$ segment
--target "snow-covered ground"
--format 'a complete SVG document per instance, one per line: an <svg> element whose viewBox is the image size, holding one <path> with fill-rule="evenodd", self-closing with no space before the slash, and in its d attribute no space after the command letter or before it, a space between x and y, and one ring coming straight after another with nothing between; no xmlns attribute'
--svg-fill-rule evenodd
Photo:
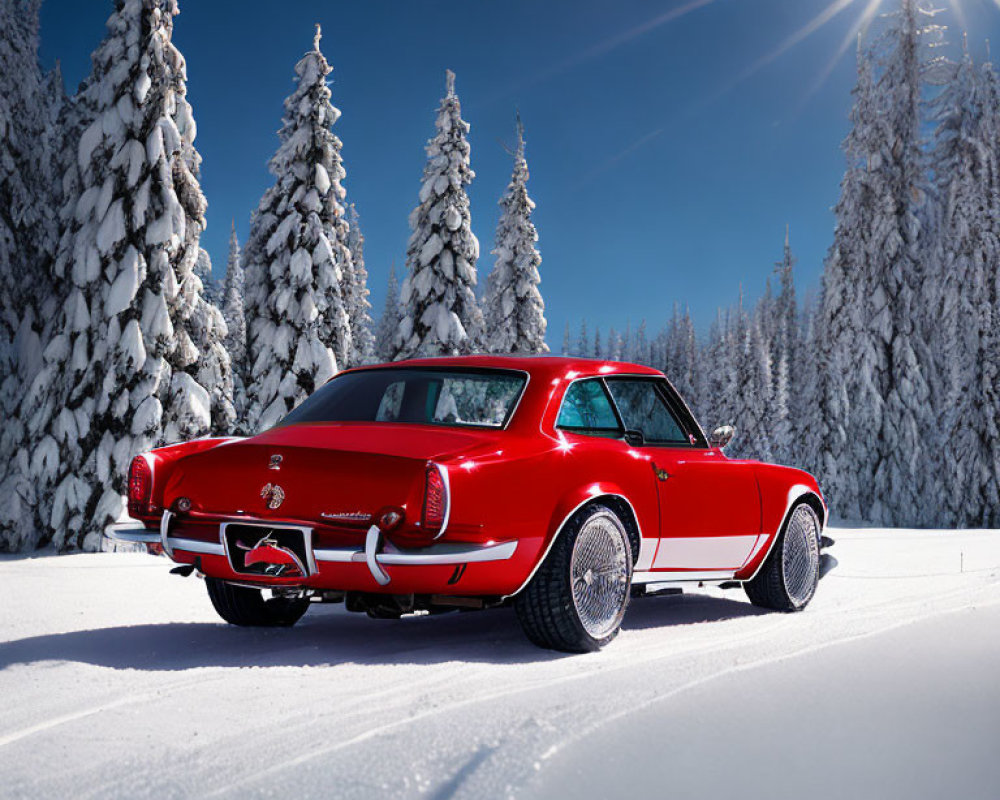
<svg viewBox="0 0 1000 800"><path fill-rule="evenodd" d="M112 554L0 559L0 797L98 796L551 797L612 797L631 791L677 796L996 798L1000 776L1000 532L934 532L831 530L840 566L824 580L811 607L798 616L764 613L749 605L741 591L709 589L633 601L621 637L599 654L566 657L528 645L509 609L378 622L333 606L316 606L291 630L243 630L218 621L199 580L169 576L165 560L140 555Z"/></svg>

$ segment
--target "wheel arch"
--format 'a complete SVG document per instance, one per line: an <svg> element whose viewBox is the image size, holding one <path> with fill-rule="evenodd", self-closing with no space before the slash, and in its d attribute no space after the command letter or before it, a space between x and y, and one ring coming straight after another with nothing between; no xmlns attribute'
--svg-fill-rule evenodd
<svg viewBox="0 0 1000 800"><path fill-rule="evenodd" d="M736 579L742 581L749 581L753 579L767 561L781 533L784 529L794 509L802 503L809 505L816 514L820 524L820 533L825 529L827 513L826 507L818 493L808 485L796 484L789 489L787 497L786 507L779 524L775 531L770 536L770 540L762 552L744 566L744 570L756 561L755 565L750 573Z"/></svg>
<svg viewBox="0 0 1000 800"><path fill-rule="evenodd" d="M507 597L512 597L520 593L530 582L549 554L566 525L580 512L591 505L606 505L619 517L626 529L634 562L638 559L642 540L642 528L633 504L619 487L603 486L598 488L592 484L589 488L570 493L558 503L550 519L547 540L539 558L527 577L519 587Z"/></svg>

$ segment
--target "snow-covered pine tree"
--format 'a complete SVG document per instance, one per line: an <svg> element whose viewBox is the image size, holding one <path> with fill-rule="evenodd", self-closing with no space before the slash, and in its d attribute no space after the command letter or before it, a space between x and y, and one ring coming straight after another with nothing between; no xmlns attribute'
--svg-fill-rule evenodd
<svg viewBox="0 0 1000 800"><path fill-rule="evenodd" d="M222 309L228 332L225 343L234 367L234 372L238 372L245 359L246 343L246 323L244 309L245 282L241 251L234 220L230 235L226 272L223 287L223 302Z"/></svg>
<svg viewBox="0 0 1000 800"><path fill-rule="evenodd" d="M605 358L606 354L604 351L604 343L602 339L599 326L595 326L595 330L593 342L591 350L592 356L595 358Z"/></svg>
<svg viewBox="0 0 1000 800"><path fill-rule="evenodd" d="M244 375L246 368L246 321L244 304L245 284L241 250L233 220L231 231L226 271L222 294L222 311L227 330L227 334L224 344L229 356L232 367L234 406L239 420L246 406L246 393L244 381Z"/></svg>
<svg viewBox="0 0 1000 800"><path fill-rule="evenodd" d="M348 366L356 366L371 363L374 357L374 338L372 330L371 304L369 298L368 275L364 259L364 237L360 224L360 218L354 204L350 203L348 210L349 231L347 243L351 257L349 266L350 270L344 281L351 332L351 350Z"/></svg>
<svg viewBox="0 0 1000 800"><path fill-rule="evenodd" d="M589 337L586 319L582 319L580 325L577 341L575 355L582 357L588 357L592 355L592 343Z"/></svg>
<svg viewBox="0 0 1000 800"><path fill-rule="evenodd" d="M873 479L876 457L875 437L881 426L883 403L875 378L880 354L868 329L867 265L866 242L860 235L871 213L874 194L869 182L869 164L879 166L877 130L878 113L871 59L862 49L859 37L857 56L857 80L851 117L852 126L842 146L847 164L835 213L836 221L833 241L825 263L814 338L817 371L814 390L815 424L811 431L811 457L821 464L816 473L836 517L856 521L862 519L860 484ZM884 294L880 306L884 312Z"/></svg>
<svg viewBox="0 0 1000 800"><path fill-rule="evenodd" d="M743 432L735 449L741 456L766 461L773 461L772 434L769 424L770 420L772 377L770 350L768 344L766 326L770 321L771 301L766 295L758 304L753 314L749 317L742 309L742 299L737 311L737 384L739 388L736 396L737 406L737 425Z"/></svg>
<svg viewBox="0 0 1000 800"><path fill-rule="evenodd" d="M988 528L1000 528L1000 269L994 269L992 277L982 289L977 298L982 330L985 334L981 344L982 350L981 400L978 411L982 416L982 429L986 437L988 456L986 461L991 471L991 478L984 488L984 510L982 525ZM995 163L1000 163L1000 80L992 62L987 60L979 73L984 89L984 126L987 131ZM992 174L993 182L989 193L992 222L1000 221L1000 167L995 167ZM998 259L995 253L990 261L995 265Z"/></svg>
<svg viewBox="0 0 1000 800"><path fill-rule="evenodd" d="M569 321L565 325L561 353L561 355L566 356L570 355L572 347L571 342Z"/></svg>
<svg viewBox="0 0 1000 800"><path fill-rule="evenodd" d="M446 74L446 93L439 106L436 122L436 135L427 144L427 159L417 206L408 219L412 231L407 250L407 273L401 292L403 314L396 341L396 358L436 355L454 355L474 351L482 334L482 314L476 298L476 264L479 254L479 243L471 229L470 206L466 188L475 177L470 165L470 149L467 137L469 126L461 117L460 101L455 91L455 75L449 69Z"/></svg>
<svg viewBox="0 0 1000 800"><path fill-rule="evenodd" d="M618 361L622 361L622 355L623 341L621 336L613 326L609 330L605 352L606 356L609 360Z"/></svg>
<svg viewBox="0 0 1000 800"><path fill-rule="evenodd" d="M928 275L938 290L934 312L938 384L935 391L939 434L935 474L940 475L940 496L935 500L935 523L951 527L989 524L998 503L994 455L997 445L991 441L990 418L996 419L997 388L989 385L995 381L996 363L991 364L990 341L996 323L993 312L1000 251L1000 184L997 142L989 117L998 113L990 95L989 72L977 70L963 38L963 55L934 104L938 124L932 161L940 203L940 256L935 273Z"/></svg>
<svg viewBox="0 0 1000 800"><path fill-rule="evenodd" d="M858 461L849 461L858 470L862 514L872 522L909 526L923 524L934 511L926 502L932 478L926 432L934 428L927 375L932 366L926 339L926 299L934 291L926 277L921 252L930 239L921 227L926 186L920 115L926 44L936 36L937 27L930 24L925 0L902 0L899 10L889 15L888 27L873 46L873 56L882 68L873 92L877 102L877 121L862 146L868 165L865 181L870 193L862 223L853 233L863 241L865 333L876 355L871 370L858 376L862 384L872 381L881 412L878 428L864 425L849 432L848 440ZM872 474L865 470L871 449L878 451Z"/></svg>
<svg viewBox="0 0 1000 800"><path fill-rule="evenodd" d="M740 393L738 370L743 330L735 326L736 310L724 311L720 309L711 327L705 347L705 360L710 366L704 380L705 391L696 412L709 432L718 426L733 425L737 432L730 452L741 453L746 436L741 420ZM744 316L740 307L740 317Z"/></svg>
<svg viewBox="0 0 1000 800"><path fill-rule="evenodd" d="M221 309L214 299L214 286L206 293L206 280L211 287L212 264L209 255L199 244L201 233L205 230L207 204L199 185L201 157L194 145L197 130L186 94L186 66L183 56L170 44L167 50L175 120L181 140L181 166L175 168L178 197L189 217L181 229L184 241L173 270L178 289L168 307L173 325L176 345L166 356L172 372L169 402L164 404L162 439L169 442L203 435L206 431L200 407L199 387L209 393L209 431L216 433L229 433L235 428L236 416L231 359L225 347L227 329ZM164 10L177 14L175 5Z"/></svg>
<svg viewBox="0 0 1000 800"><path fill-rule="evenodd" d="M60 199L60 168L65 162L57 125L65 100L59 67L43 76L38 64L38 0L0 0L0 213L0 413L4 418L0 431L0 447L6 455L0 467L0 492L5 499L0 510L0 550L17 550L38 540L33 517L38 495L29 473L29 448L22 404L28 387L43 364L42 354L65 292L57 291L52 274L52 263L58 242L58 211Z"/></svg>
<svg viewBox="0 0 1000 800"><path fill-rule="evenodd" d="M332 70L320 50L320 30L318 25L313 46L296 65L296 89L286 100L279 147L269 166L276 183L264 193L254 216L244 254L246 290L247 346L246 390L249 401L240 427L249 434L271 426L338 371L338 364L347 364L351 347L350 322L341 287L350 257L342 201L344 171L340 156L341 142L330 130L340 114L331 104L327 77Z"/></svg>
<svg viewBox="0 0 1000 800"><path fill-rule="evenodd" d="M637 329L635 340L633 360L637 363L648 365L652 364L649 351L649 345L646 332L646 321L642 319Z"/></svg>
<svg viewBox="0 0 1000 800"><path fill-rule="evenodd" d="M545 342L546 322L544 315L544 303L538 287L540 283L539 267L541 258L536 246L538 235L530 216L535 206L528 194L526 185L529 175L526 159L523 124L517 115L517 140L512 177L500 202L501 213L496 232L496 246L492 252L496 259L493 269L489 274L484 302L484 350L491 353L535 354L549 352Z"/></svg>
<svg viewBox="0 0 1000 800"><path fill-rule="evenodd" d="M37 283L39 216L46 203L38 201L35 192L43 188L35 153L42 130L36 106L41 98L42 78L37 59L39 2L29 4L15 0L0 0L0 109L0 410L7 418L15 412L22 396L23 366L19 357L18 339L25 326L25 316L32 314L32 303Z"/></svg>
<svg viewBox="0 0 1000 800"><path fill-rule="evenodd" d="M383 310L378 322L375 333L374 351L379 361L384 362L391 361L395 353L395 339L401 318L401 312L399 296L399 288L394 263L390 268Z"/></svg>
<svg viewBox="0 0 1000 800"><path fill-rule="evenodd" d="M796 422L802 409L795 401L799 397L798 386L800 346L798 341L799 331L798 310L795 293L793 270L796 262L791 250L789 230L787 224L782 258L775 266L779 281L779 292L773 304L774 324L773 338L770 344L773 382L769 407L771 422L773 456L779 463L793 465L798 463L797 433Z"/></svg>
<svg viewBox="0 0 1000 800"><path fill-rule="evenodd" d="M208 432L211 409L210 393L189 374L170 370L177 346L171 309L180 301L195 311L202 300L197 279L185 290L182 284L194 272L205 205L193 168L193 120L184 96L184 60L170 40L177 7L173 0L119 0L107 24L107 37L92 56L92 73L75 105L82 129L77 148L76 184L79 191L55 261L55 274L71 283L55 335L45 351L45 365L30 389L31 474L41 493L39 503L56 546L96 548L105 525L122 514L126 474L132 456L162 440L164 419L193 436ZM181 355L186 362L199 363L200 353Z"/></svg>
<svg viewBox="0 0 1000 800"><path fill-rule="evenodd" d="M694 403L697 394L696 389L699 382L698 375L700 364L697 339L693 323L688 308L682 313L678 304L674 304L672 316L668 324L664 341L664 368L668 378L680 394L688 401Z"/></svg>

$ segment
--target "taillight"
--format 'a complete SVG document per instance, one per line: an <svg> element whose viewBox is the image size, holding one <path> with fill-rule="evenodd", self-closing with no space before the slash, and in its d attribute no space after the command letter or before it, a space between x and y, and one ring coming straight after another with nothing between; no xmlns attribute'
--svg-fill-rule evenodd
<svg viewBox="0 0 1000 800"><path fill-rule="evenodd" d="M138 518L145 513L151 496L152 480L151 470L146 459L140 455L133 459L130 466L128 485L128 511L130 516Z"/></svg>
<svg viewBox="0 0 1000 800"><path fill-rule="evenodd" d="M434 464L428 464L425 475L425 492L422 519L422 526L425 530L429 529L436 530L442 528L446 521L448 506L448 489L442 468Z"/></svg>

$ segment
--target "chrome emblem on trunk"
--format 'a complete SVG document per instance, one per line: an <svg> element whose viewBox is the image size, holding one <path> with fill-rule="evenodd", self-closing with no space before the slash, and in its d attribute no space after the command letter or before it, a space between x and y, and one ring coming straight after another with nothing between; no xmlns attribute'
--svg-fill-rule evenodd
<svg viewBox="0 0 1000 800"><path fill-rule="evenodd" d="M260 491L260 495L266 502L269 509L277 509L282 503L285 498L285 492L282 487L276 484L267 483Z"/></svg>
<svg viewBox="0 0 1000 800"><path fill-rule="evenodd" d="M268 469L276 470L280 470L280 466L283 460L283 456L279 454L275 454L270 456L269 464L268 465Z"/></svg>

